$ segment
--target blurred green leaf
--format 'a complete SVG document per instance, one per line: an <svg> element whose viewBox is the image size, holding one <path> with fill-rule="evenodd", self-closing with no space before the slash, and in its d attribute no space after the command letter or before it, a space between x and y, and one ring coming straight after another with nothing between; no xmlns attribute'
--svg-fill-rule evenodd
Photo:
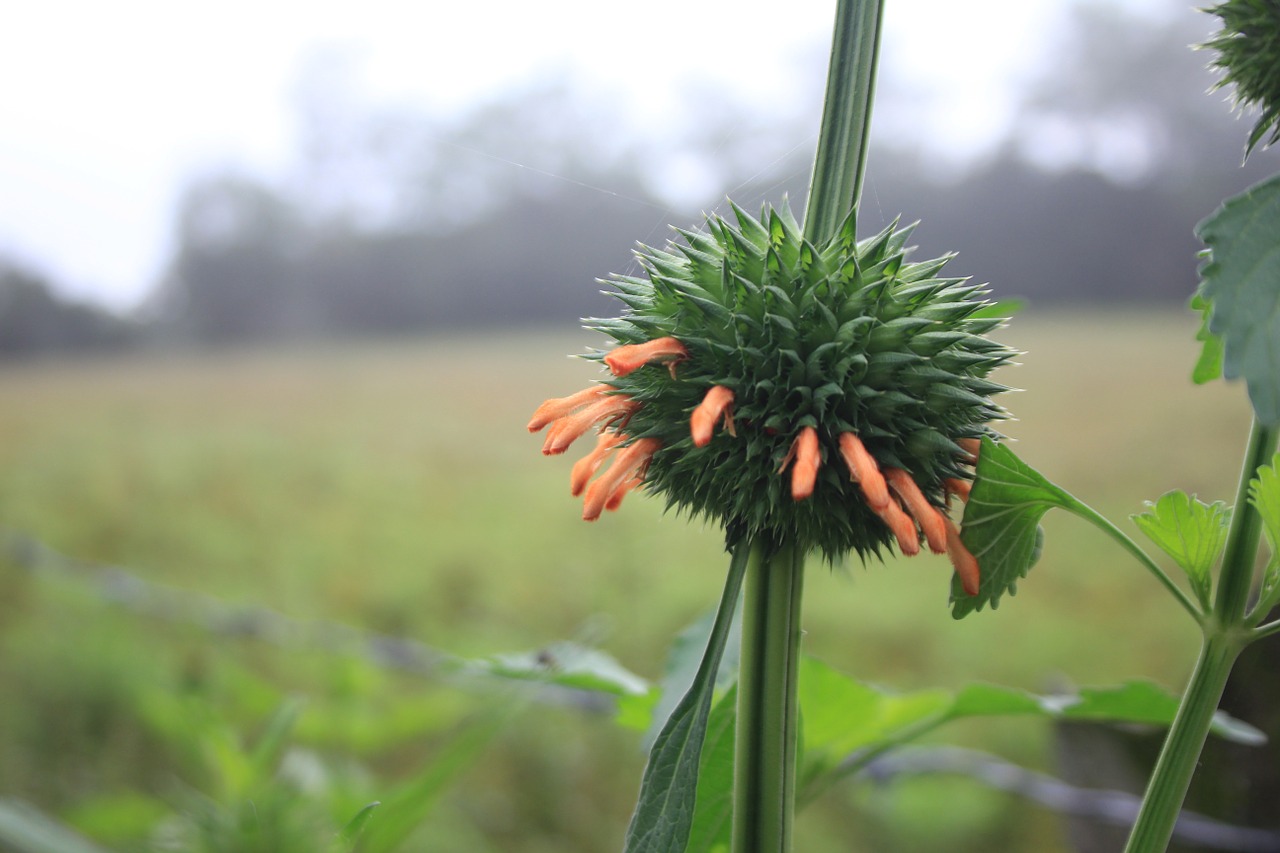
<svg viewBox="0 0 1280 853"><path fill-rule="evenodd" d="M280 706L267 722L266 728L250 754L250 761L256 782L263 783L268 782L275 773L302 709L303 703L298 698L287 701Z"/></svg>
<svg viewBox="0 0 1280 853"><path fill-rule="evenodd" d="M651 749L642 780L639 799L626 835L625 853L667 853L685 850L692 827L703 746L722 654L726 647L751 549L742 543L734 552L722 597L702 661L689 690L671 714Z"/></svg>
<svg viewBox="0 0 1280 853"><path fill-rule="evenodd" d="M374 811L381 803L377 801L368 804L359 811L346 826L341 829L338 836L339 841L345 851L354 851L362 833L369 821Z"/></svg>
<svg viewBox="0 0 1280 853"><path fill-rule="evenodd" d="M1173 559L1186 574L1198 599L1203 607L1209 609L1212 584L1211 572L1225 544L1232 510L1222 501L1206 504L1183 492L1174 490L1165 494L1154 503L1147 502L1148 511L1132 516L1132 520L1147 537Z"/></svg>
<svg viewBox="0 0 1280 853"><path fill-rule="evenodd" d="M496 677L549 684L618 696L646 694L651 687L646 680L623 667L616 659L602 651L569 642L560 642L532 651L500 655L476 662L467 669Z"/></svg>
<svg viewBox="0 0 1280 853"><path fill-rule="evenodd" d="M1016 582L1026 576L1040 556L1043 535L1039 523L1046 512L1053 507L1072 508L1076 500L1024 463L1006 446L983 438L973 488L963 516L962 541L981 566L981 579L978 594L971 596L964 592L958 577L954 577L951 594L952 614L957 620L989 604L995 610L1003 593L1016 594Z"/></svg>
<svg viewBox="0 0 1280 853"><path fill-rule="evenodd" d="M1211 303L1208 330L1221 339L1223 347L1223 374L1227 379L1245 378L1252 404L1259 419L1269 425L1280 423L1280 175L1274 176L1231 198L1197 226L1196 233L1210 249L1200 270L1201 282L1198 293L1204 302Z"/></svg>
<svg viewBox="0 0 1280 853"><path fill-rule="evenodd" d="M649 749L679 701L693 682L714 623L716 610L709 610L678 634L670 648L659 687L660 693L644 741L645 750ZM735 681L740 651L740 612L735 611L729 634L716 676L716 688L721 689Z"/></svg>
<svg viewBox="0 0 1280 853"><path fill-rule="evenodd" d="M879 688L843 674L808 657L802 663L799 691L805 725L800 784L807 799L835 780L857 772L878 755L911 742L949 722L971 718L1021 716L1101 722L1169 726L1178 710L1179 698L1150 681L1136 680L1105 688L1087 688L1073 694L1043 696L1013 688L977 683L952 691L933 689L902 693ZM1254 746L1267 740L1258 729L1221 713L1216 714L1212 731L1222 738Z"/></svg>
<svg viewBox="0 0 1280 853"><path fill-rule="evenodd" d="M1263 589L1263 602L1259 607L1274 606L1280 593L1280 472L1280 454L1276 454L1269 465L1261 468L1256 472L1256 476L1250 483L1249 500L1261 517L1270 552L1270 558L1264 578Z"/></svg>
<svg viewBox="0 0 1280 853"><path fill-rule="evenodd" d="M1190 309L1201 313L1201 324L1195 339L1203 344L1201 352L1192 373L1193 383L1204 384L1221 377L1223 361L1223 344L1221 339L1209 330L1209 325L1213 304L1198 293L1191 298Z"/></svg>
<svg viewBox="0 0 1280 853"><path fill-rule="evenodd" d="M49 817L33 806L18 800L6 798L0 800L0 848L13 853L108 853L106 851Z"/></svg>
<svg viewBox="0 0 1280 853"><path fill-rule="evenodd" d="M473 764L478 757L515 714L524 706L520 703L507 701L496 705L494 709L448 740L417 776L392 795L383 806L377 821L365 821L360 849L366 853L390 853L401 847L459 775Z"/></svg>

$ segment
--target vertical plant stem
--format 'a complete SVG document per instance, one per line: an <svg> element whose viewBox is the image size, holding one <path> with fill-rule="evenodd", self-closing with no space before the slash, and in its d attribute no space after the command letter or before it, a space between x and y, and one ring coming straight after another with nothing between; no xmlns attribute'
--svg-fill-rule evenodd
<svg viewBox="0 0 1280 853"><path fill-rule="evenodd" d="M1246 452L1212 612L1202 623L1204 635L1201 652L1147 788L1140 811L1126 847L1126 853L1159 853L1166 850L1226 683L1238 654L1250 640L1246 613L1262 526L1258 511L1248 502L1249 482L1274 453L1279 430L1254 422Z"/></svg>
<svg viewBox="0 0 1280 853"><path fill-rule="evenodd" d="M858 207L865 165L879 47L883 0L839 0L838 4L822 121L804 221L804 236L812 242L820 243L834 236L849 213Z"/></svg>
<svg viewBox="0 0 1280 853"><path fill-rule="evenodd" d="M791 831L794 813L798 730L797 677L799 665L800 615L803 580L803 553L789 545L770 552L758 543L753 548L747 571L743 603L742 636L738 691L732 847L733 853L784 853L791 849Z"/></svg>
<svg viewBox="0 0 1280 853"><path fill-rule="evenodd" d="M1264 425L1255 420L1252 429L1241 474L1214 605L1215 614L1220 624L1225 626L1238 624L1243 618L1253 586L1255 561L1263 525L1261 516L1249 501L1250 482L1256 475L1258 468L1269 463L1276 449L1280 428Z"/></svg>

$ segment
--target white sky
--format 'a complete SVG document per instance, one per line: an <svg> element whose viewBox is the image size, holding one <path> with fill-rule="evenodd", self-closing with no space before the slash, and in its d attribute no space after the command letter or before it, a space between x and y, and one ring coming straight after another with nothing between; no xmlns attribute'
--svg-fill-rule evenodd
<svg viewBox="0 0 1280 853"><path fill-rule="evenodd" d="M835 0L652 0L643 4L590 0L497 3L283 0L226 0L217 4L176 3L171 0L43 0L6 9L0 35L0 251L43 271L71 293L124 308L143 296L166 263L169 214L184 178L217 164L236 164L269 178L284 173L292 154L291 97L306 59L327 46L359 49L365 58L366 83L375 97L446 112L551 65L580 67L594 84L623 90L639 113L660 113L667 93L693 79L750 87L762 106L786 96L801 57L828 49ZM1061 0L888 0L881 73L906 81L962 147L979 147L1007 117L1006 84L1032 67Z"/></svg>

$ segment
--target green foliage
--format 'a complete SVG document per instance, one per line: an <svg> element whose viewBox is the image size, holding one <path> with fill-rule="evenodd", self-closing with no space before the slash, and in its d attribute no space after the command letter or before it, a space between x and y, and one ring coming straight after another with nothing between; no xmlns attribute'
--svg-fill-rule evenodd
<svg viewBox="0 0 1280 853"><path fill-rule="evenodd" d="M683 850L688 841L694 817L704 739L706 735L720 662L727 642L748 564L750 549L743 547L734 552L722 597L700 666L688 691L667 719L652 747L642 780L639 798L626 835L625 850L629 853L654 853Z"/></svg>
<svg viewBox="0 0 1280 853"><path fill-rule="evenodd" d="M1190 308L1201 315L1201 323L1196 335L1196 340L1202 343L1201 352L1193 369L1192 380L1197 384L1204 384L1222 376L1224 353L1222 339L1210 332L1209 325L1212 314L1212 304L1198 293L1191 298Z"/></svg>
<svg viewBox="0 0 1280 853"><path fill-rule="evenodd" d="M1280 600L1280 471L1280 453L1269 464L1259 469L1250 483L1249 501L1257 510L1263 522L1263 529L1270 551L1270 555L1263 581L1262 598L1258 607L1258 612L1265 614Z"/></svg>
<svg viewBox="0 0 1280 853"><path fill-rule="evenodd" d="M1273 144L1280 139L1280 8L1274 0L1228 0L1206 10L1222 19L1222 29L1204 46L1219 52L1211 65L1226 72L1215 87L1235 86L1234 99L1239 108L1257 107L1261 113L1247 140L1246 155L1269 134L1264 146Z"/></svg>
<svg viewBox="0 0 1280 853"><path fill-rule="evenodd" d="M834 562L852 550L863 556L875 554L893 538L887 526L871 511L840 458L839 435L855 433L880 465L907 470L933 504L944 505L943 479L970 477L956 440L990 434L989 422L1007 417L990 396L1006 389L987 376L1014 355L1012 350L983 336L1003 321L979 313L989 307L982 286L939 274L949 258L908 262L911 227L892 226L865 240L856 241L852 216L826 243L807 242L787 208L765 209L758 220L735 206L736 225L710 216L704 232L680 231L684 241L661 250L646 248L638 255L648 277L613 276L615 295L628 307L621 318L591 321L590 326L625 345L674 336L690 355L668 368L654 365L605 381L643 404L622 429L627 436L661 441L646 473L646 488L682 510L723 522L731 547L741 540L794 544L805 552L819 550ZM823 459L813 500L792 501L786 478L777 476L800 430L816 428ZM717 384L733 390L734 433L719 430L705 447L695 447L690 435L689 414Z"/></svg>
<svg viewBox="0 0 1280 853"><path fill-rule="evenodd" d="M1211 572L1225 545L1231 514L1230 508L1222 501L1206 504L1181 491L1170 491L1153 503L1146 503L1149 508L1146 512L1132 516L1133 521L1146 536L1172 558L1186 574L1199 601L1204 608L1209 609L1212 586Z"/></svg>
<svg viewBox="0 0 1280 853"><path fill-rule="evenodd" d="M958 577L953 579L951 598L953 616L959 619L990 604L995 610L1003 593L1016 594L1016 585L1039 559L1043 535L1039 522L1051 507L1072 508L1077 505L1075 499L1024 463L1005 445L987 439L983 439L973 488L963 518L962 541L979 562L982 574L978 595L970 596L963 591Z"/></svg>
<svg viewBox="0 0 1280 853"><path fill-rule="evenodd" d="M1222 372L1227 379L1245 378L1254 410L1261 421L1271 425L1280 423L1280 332L1280 222L1280 174L1254 186L1229 200L1197 227L1197 235L1208 245L1207 261L1200 269L1201 281L1198 292L1203 310L1209 311L1208 331L1223 342Z"/></svg>

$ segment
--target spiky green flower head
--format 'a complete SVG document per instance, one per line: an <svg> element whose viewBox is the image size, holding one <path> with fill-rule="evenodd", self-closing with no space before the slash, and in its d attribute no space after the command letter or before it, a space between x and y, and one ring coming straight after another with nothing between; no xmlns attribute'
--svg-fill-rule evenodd
<svg viewBox="0 0 1280 853"><path fill-rule="evenodd" d="M1261 113L1247 141L1246 156L1266 136L1265 147L1280 141L1280 0L1228 0L1206 10L1222 19L1222 28L1205 46L1219 52L1210 66L1226 72L1214 88L1232 85L1236 88L1233 99L1238 108L1257 107Z"/></svg>
<svg viewBox="0 0 1280 853"><path fill-rule="evenodd" d="M904 554L918 553L922 539L936 552L971 561L945 511L950 494L967 495L977 441L1006 413L990 397L1006 388L987 377L1016 353L984 336L1003 322L981 286L940 274L949 257L910 263L907 244L912 228L894 226L858 242L853 217L824 245L809 243L787 208L766 209L757 220L734 205L736 224L711 215L703 232L685 231L664 250L640 247L641 276L612 276L609 282L626 308L619 318L586 321L620 345L590 357L603 361L612 374L603 385L542 405L529 429L554 423L543 452L557 453L593 426L601 426L600 446L573 470L573 494L587 493L585 519L617 504L628 486L640 483L681 511L722 523L731 547L744 538L773 545L790 544L838 559L852 551L866 558L895 540ZM616 447L614 466L587 489L589 476ZM970 579L976 588L976 561Z"/></svg>

